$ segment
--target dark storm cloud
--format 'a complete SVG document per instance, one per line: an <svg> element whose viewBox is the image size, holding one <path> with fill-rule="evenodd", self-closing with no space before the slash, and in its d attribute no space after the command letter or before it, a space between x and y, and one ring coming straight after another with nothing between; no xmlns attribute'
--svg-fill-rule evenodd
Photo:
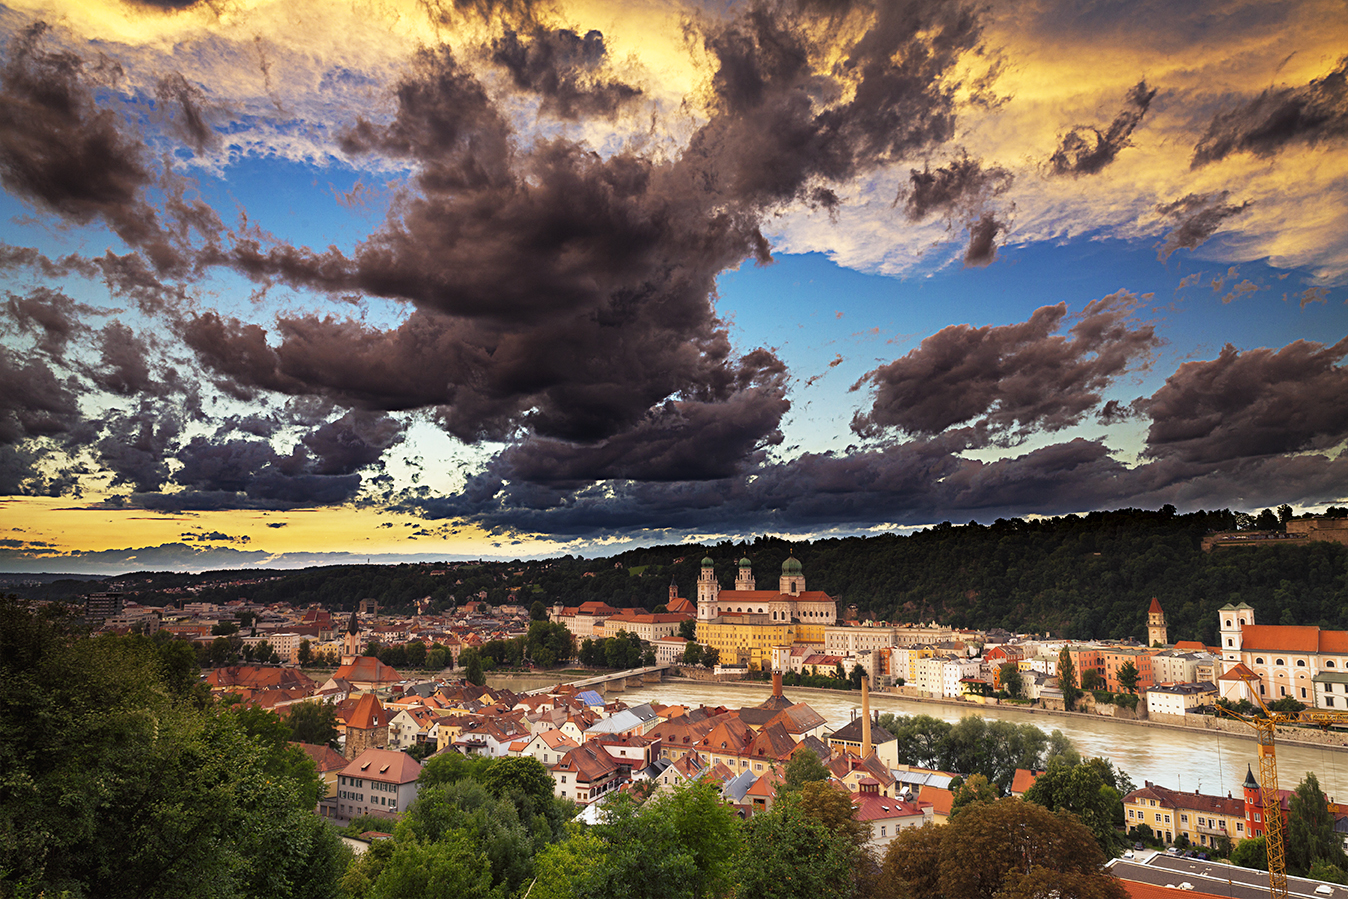
<svg viewBox="0 0 1348 899"><path fill-rule="evenodd" d="M1131 89L1126 97L1124 107L1104 131L1091 126L1077 126L1064 134L1057 149L1049 160L1050 171L1056 175L1094 175L1114 161L1120 151L1130 145L1131 135L1140 123L1157 91L1149 88L1144 79Z"/></svg>
<svg viewBox="0 0 1348 899"><path fill-rule="evenodd" d="M145 201L144 190L151 180L145 145L126 134L115 112L97 107L92 84L114 78L115 68L92 66L70 52L48 52L42 45L47 26L39 22L12 38L6 48L6 62L0 73L0 182L12 193L79 225L102 219L128 244L146 248L164 268L181 263L161 229L156 210Z"/></svg>
<svg viewBox="0 0 1348 899"><path fill-rule="evenodd" d="M130 328L119 322L110 322L100 333L101 360L92 377L95 383L102 389L121 396L130 396L144 392L158 392L151 376L147 360L149 353L147 345Z"/></svg>
<svg viewBox="0 0 1348 899"><path fill-rule="evenodd" d="M220 139L209 122L205 108L205 95L201 88L188 82L180 73L173 73L160 79L156 87L156 100L163 107L174 132L198 153L217 147Z"/></svg>
<svg viewBox="0 0 1348 899"><path fill-rule="evenodd" d="M361 486L361 476L355 473L334 475L317 473L313 460L299 446L288 456L279 455L266 441L238 439L216 441L198 436L180 448L176 454L183 467L175 474L175 481L187 489L179 493L158 493L136 494L134 498L138 505L154 509L201 510L236 508L282 509L306 506L331 505L349 501Z"/></svg>
<svg viewBox="0 0 1348 899"><path fill-rule="evenodd" d="M1348 337L1330 347L1300 339L1278 350L1258 349L1241 352L1228 344L1216 360L1184 363L1144 405L1152 420L1147 439L1147 455L1158 458L1174 458L1197 464L1212 464L1247 458L1328 449L1348 438L1348 371L1341 365L1348 354Z"/></svg>
<svg viewBox="0 0 1348 899"><path fill-rule="evenodd" d="M995 166L986 168L977 160L964 155L949 164L936 169L910 170L909 187L899 197L906 197L904 204L905 214L910 221L917 222L936 211L952 218L961 213L976 213L991 199L1004 193L1012 185L1013 175L1009 170Z"/></svg>
<svg viewBox="0 0 1348 899"><path fill-rule="evenodd" d="M506 27L503 36L492 42L492 61L506 69L516 87L541 96L541 111L569 120L594 115L612 117L625 105L642 96L639 88L617 81L603 79L602 73L607 61L607 50L602 32L593 29L582 36L573 30L536 28L523 39L514 29Z"/></svg>
<svg viewBox="0 0 1348 899"><path fill-rule="evenodd" d="M80 315L91 311L88 307L78 303L59 291L39 286L23 296L9 294L4 305L5 311L20 332L40 334L37 345L41 351L54 358L61 358L70 339L88 329L79 320Z"/></svg>
<svg viewBox="0 0 1348 899"><path fill-rule="evenodd" d="M112 412L106 417L103 434L96 446L101 463L114 473L113 486L126 484L141 493L160 490L169 478L169 458L182 428L177 417L147 404L133 413Z"/></svg>
<svg viewBox="0 0 1348 899"><path fill-rule="evenodd" d="M1191 166L1197 168L1236 153L1247 152L1262 158L1272 157L1289 145L1302 144L1314 146L1327 141L1338 142L1348 137L1348 56L1330 74L1299 87L1269 88L1252 100L1215 115L1194 151Z"/></svg>
<svg viewBox="0 0 1348 899"><path fill-rule="evenodd" d="M717 403L669 402L651 412L638 426L597 444L577 444L540 438L526 440L505 450L492 472L502 478L539 484L576 486L581 482L615 479L651 481L706 480L726 477L742 470L764 447L781 443L778 424L790 405L778 389L762 391L750 389Z"/></svg>
<svg viewBox="0 0 1348 899"><path fill-rule="evenodd" d="M665 401L762 403L745 417L763 430L736 443L755 447L774 436L785 400L781 386L744 393L743 385L780 365L769 352L736 357L710 302L718 273L748 258L770 259L759 223L770 212L791 201L837 202L828 185L945 141L954 127L953 65L979 38L972 14L952 4L837 7L829 24L805 23L783 8L758 7L731 21L688 26L715 62L708 119L679 158L655 161L625 150L603 157L562 138L524 147L482 86L448 51L424 51L394 93L396 111L389 121L359 120L343 138L348 153L381 152L415 164L414 186L385 224L351 255L284 246L255 233L240 235L225 257L252 279L334 292L355 290L412 302L418 309L391 332L333 318L284 318L271 335L260 327L205 314L184 323L185 338L224 389L243 399L268 389L298 396L309 392L372 411L433 407L444 428L464 440L505 439L520 432L574 444L597 444L580 470L658 470L653 462L600 461L616 447L640 447L664 429L651 425ZM530 36L523 72L544 34L555 52L559 35L528 24L515 33ZM597 59L598 44L571 45L581 58ZM842 62L830 71L823 64L837 53Z"/></svg>
<svg viewBox="0 0 1348 899"><path fill-rule="evenodd" d="M1163 217L1175 220L1176 224L1167 236L1165 243L1158 248L1158 257L1164 261L1177 249L1195 249L1215 233L1226 219L1242 214L1251 206L1251 201L1246 201L1238 206L1227 203L1229 191L1212 194L1189 194L1174 202L1158 206L1157 210Z"/></svg>
<svg viewBox="0 0 1348 899"><path fill-rule="evenodd" d="M580 537L593 536L618 528L703 532L716 529L775 529L806 532L834 526L853 528L892 522L904 524L1025 514L1027 508L1049 515L1117 504L1140 492L1148 496L1156 489L1151 474L1131 471L1113 458L1105 445L1080 439L989 463L958 457L964 441L943 437L839 455L807 454L788 462L755 467L749 476L710 481L649 482L625 481L567 491L530 484L504 484L487 477L472 481L459 497L406 499L402 508L432 517L462 517L496 531L518 530Z"/></svg>
<svg viewBox="0 0 1348 899"><path fill-rule="evenodd" d="M322 475L340 475L349 474L379 461L387 449L401 441L401 425L389 416L352 411L339 419L323 425L304 437L301 442L315 455L315 473Z"/></svg>
<svg viewBox="0 0 1348 899"><path fill-rule="evenodd" d="M993 212L984 212L978 221L970 225L970 237L963 262L966 267L986 267L996 260L997 236L1008 231L1008 226L997 219Z"/></svg>
<svg viewBox="0 0 1348 899"><path fill-rule="evenodd" d="M935 435L957 425L978 421L995 436L1016 439L1036 428L1051 431L1073 426L1102 401L1101 391L1133 365L1145 362L1159 343L1152 326L1132 320L1138 303L1131 294L1120 292L1089 303L1065 336L1055 333L1068 321L1066 304L1039 308L1026 323L992 327L951 326L923 340L920 346L902 358L866 374L855 386L874 385L876 398L869 412L856 414L852 427L857 433L874 437L890 427L914 435Z"/></svg>
<svg viewBox="0 0 1348 899"><path fill-rule="evenodd" d="M14 444L27 438L62 435L73 430L81 422L75 386L70 380L59 378L45 362L35 359L25 360L0 344L0 444Z"/></svg>

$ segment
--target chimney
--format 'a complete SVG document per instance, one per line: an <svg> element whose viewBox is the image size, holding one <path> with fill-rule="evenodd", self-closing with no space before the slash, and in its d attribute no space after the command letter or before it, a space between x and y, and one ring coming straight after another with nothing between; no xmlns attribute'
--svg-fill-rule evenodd
<svg viewBox="0 0 1348 899"><path fill-rule="evenodd" d="M862 682L862 736L861 759L868 758L873 752L871 741L871 722L869 704L868 679L863 677Z"/></svg>
<svg viewBox="0 0 1348 899"><path fill-rule="evenodd" d="M780 670L774 670L772 675L773 697L782 697L782 674Z"/></svg>

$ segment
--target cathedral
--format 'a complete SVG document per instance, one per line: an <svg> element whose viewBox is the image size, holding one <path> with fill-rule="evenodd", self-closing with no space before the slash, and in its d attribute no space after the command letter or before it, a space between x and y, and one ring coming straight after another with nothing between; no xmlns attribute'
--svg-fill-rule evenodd
<svg viewBox="0 0 1348 899"><path fill-rule="evenodd" d="M725 616L756 615L766 616L765 623L831 625L836 623L836 601L823 591L807 591L801 563L792 556L784 562L777 590L757 590L750 560L741 558L734 589L723 590L717 580L712 559L704 557L697 586L697 618L699 622L710 622Z"/></svg>

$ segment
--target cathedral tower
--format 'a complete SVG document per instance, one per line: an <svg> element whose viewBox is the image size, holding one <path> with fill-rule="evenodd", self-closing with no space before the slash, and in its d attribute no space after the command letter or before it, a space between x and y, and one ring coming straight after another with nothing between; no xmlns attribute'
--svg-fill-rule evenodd
<svg viewBox="0 0 1348 899"><path fill-rule="evenodd" d="M1157 598L1153 597L1148 613L1147 638L1147 646L1168 646L1167 629L1164 613Z"/></svg>
<svg viewBox="0 0 1348 899"><path fill-rule="evenodd" d="M737 591L751 591L755 590L755 580L753 576L750 560L746 557L739 560L739 570L734 589Z"/></svg>
<svg viewBox="0 0 1348 899"><path fill-rule="evenodd" d="M716 605L720 590L719 584L716 578L714 561L708 556L702 560L700 573L697 585L698 620L710 620L718 616L718 612Z"/></svg>
<svg viewBox="0 0 1348 899"><path fill-rule="evenodd" d="M801 563L791 555L783 564L779 590L780 593L794 596L798 596L805 591L805 582Z"/></svg>

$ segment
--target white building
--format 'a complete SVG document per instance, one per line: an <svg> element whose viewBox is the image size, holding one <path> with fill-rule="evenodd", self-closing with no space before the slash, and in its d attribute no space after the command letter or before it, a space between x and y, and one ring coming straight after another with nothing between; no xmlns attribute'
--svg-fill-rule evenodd
<svg viewBox="0 0 1348 899"><path fill-rule="evenodd" d="M419 787L417 782L422 766L405 753L376 748L364 751L340 772L338 779L338 817L351 818L361 815L404 812L417 797Z"/></svg>

